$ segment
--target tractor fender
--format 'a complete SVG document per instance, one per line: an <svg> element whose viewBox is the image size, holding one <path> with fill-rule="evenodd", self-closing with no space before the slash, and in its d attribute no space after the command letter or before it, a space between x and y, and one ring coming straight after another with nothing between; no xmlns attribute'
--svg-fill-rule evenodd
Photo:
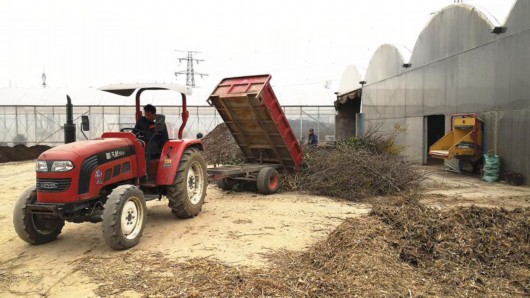
<svg viewBox="0 0 530 298"><path fill-rule="evenodd" d="M176 174L178 169L181 158L185 150L189 148L195 148L198 150L202 151L203 147L201 141L197 139L190 140L171 140L166 143L163 148L159 163L157 177L157 185L171 185L174 183Z"/></svg>

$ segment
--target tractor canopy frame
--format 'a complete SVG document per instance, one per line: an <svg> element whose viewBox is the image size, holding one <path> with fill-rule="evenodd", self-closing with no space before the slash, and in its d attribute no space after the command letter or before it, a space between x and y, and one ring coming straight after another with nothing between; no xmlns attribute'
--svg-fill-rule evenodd
<svg viewBox="0 0 530 298"><path fill-rule="evenodd" d="M187 106L186 95L192 95L192 90L185 86L177 84L149 83L138 83L136 84L112 84L99 87L98 90L107 92L126 97L131 96L136 90L135 101L135 116L136 120L140 119L142 116L140 100L142 93L149 90L172 90L181 94L182 98L182 123L177 134L179 139L183 139L183 132L190 114L187 110Z"/></svg>

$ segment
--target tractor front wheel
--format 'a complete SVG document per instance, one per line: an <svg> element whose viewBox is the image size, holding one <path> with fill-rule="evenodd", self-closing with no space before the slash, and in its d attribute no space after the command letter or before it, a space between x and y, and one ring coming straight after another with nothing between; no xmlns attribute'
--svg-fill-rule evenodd
<svg viewBox="0 0 530 298"><path fill-rule="evenodd" d="M173 214L179 218L191 218L195 216L201 211L204 200L206 194L207 182L206 164L200 152L192 149L186 149L180 161L174 183L167 188L167 197L169 201L168 205L171 209Z"/></svg>
<svg viewBox="0 0 530 298"><path fill-rule="evenodd" d="M35 203L37 201L36 194L36 187L32 186L25 190L19 198L15 206L13 217L13 221L16 232L20 238L28 243L36 245L43 244L55 240L61 232L65 222L62 218L56 216L40 214L33 214L28 210L27 205Z"/></svg>
<svg viewBox="0 0 530 298"><path fill-rule="evenodd" d="M142 192L136 187L132 185L121 185L114 189L108 197L104 206L103 217L103 235L107 244L112 248L116 250L124 250L132 247L138 244L143 232L145 226L146 212L146 203Z"/></svg>

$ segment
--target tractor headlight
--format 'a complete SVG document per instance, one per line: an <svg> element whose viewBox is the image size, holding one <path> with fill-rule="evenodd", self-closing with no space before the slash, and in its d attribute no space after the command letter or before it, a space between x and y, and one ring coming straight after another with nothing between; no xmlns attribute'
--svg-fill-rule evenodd
<svg viewBox="0 0 530 298"><path fill-rule="evenodd" d="M64 172L72 170L74 167L72 162L70 161L54 161L52 165L51 171L54 172Z"/></svg>
<svg viewBox="0 0 530 298"><path fill-rule="evenodd" d="M46 161L38 160L37 159L36 166L36 171L39 172L47 172L48 170L47 163Z"/></svg>

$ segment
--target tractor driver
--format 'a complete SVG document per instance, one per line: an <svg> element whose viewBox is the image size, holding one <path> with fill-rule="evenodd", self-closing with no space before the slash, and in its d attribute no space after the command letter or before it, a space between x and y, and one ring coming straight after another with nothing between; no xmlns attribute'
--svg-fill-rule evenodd
<svg viewBox="0 0 530 298"><path fill-rule="evenodd" d="M169 140L167 128L164 123L164 130L158 134L155 130L156 107L150 104L144 105L144 116L137 120L134 131L139 132L139 138L145 142L148 147L152 148L152 153L158 153L162 150L165 143Z"/></svg>

